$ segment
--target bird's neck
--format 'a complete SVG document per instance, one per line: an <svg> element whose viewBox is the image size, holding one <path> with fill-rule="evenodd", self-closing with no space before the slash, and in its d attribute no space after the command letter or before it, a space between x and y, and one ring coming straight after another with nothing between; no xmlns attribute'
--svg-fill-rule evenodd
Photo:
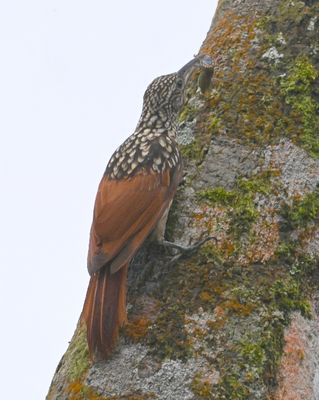
<svg viewBox="0 0 319 400"><path fill-rule="evenodd" d="M136 128L136 132L140 132L146 129L151 131L155 133L157 131L167 132L168 135L175 138L177 130L177 125L176 116L174 116L167 110L158 110L155 114L148 110L144 109Z"/></svg>

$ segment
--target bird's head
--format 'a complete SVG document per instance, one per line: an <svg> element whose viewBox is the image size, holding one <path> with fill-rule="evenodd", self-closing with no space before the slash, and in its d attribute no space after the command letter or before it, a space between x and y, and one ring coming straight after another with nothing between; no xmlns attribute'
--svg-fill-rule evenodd
<svg viewBox="0 0 319 400"><path fill-rule="evenodd" d="M206 55L199 55L194 58L175 73L161 76L153 80L145 92L143 100L143 110L141 119L143 119L148 122L151 121L151 126L156 126L159 122L163 122L168 126L175 121L177 116L181 110L185 100L185 90L190 77L193 71L199 68L201 69L212 68L212 60L210 56Z"/></svg>

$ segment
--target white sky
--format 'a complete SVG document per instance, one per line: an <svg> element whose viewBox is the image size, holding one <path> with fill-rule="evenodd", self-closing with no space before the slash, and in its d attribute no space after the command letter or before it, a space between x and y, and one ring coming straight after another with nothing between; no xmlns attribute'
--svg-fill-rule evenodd
<svg viewBox="0 0 319 400"><path fill-rule="evenodd" d="M55 369L73 333L82 307L89 278L86 268L86 256L93 205L98 183L104 171L107 161L117 146L134 131L141 110L143 93L150 81L157 76L175 71L189 61L198 50L208 31L216 4L215 0L151 1L143 0L110 2L99 0L84 1L80 0L0 0L0 7L0 238L0 296L1 318L0 344L1 358L1 399L44 400Z"/></svg>

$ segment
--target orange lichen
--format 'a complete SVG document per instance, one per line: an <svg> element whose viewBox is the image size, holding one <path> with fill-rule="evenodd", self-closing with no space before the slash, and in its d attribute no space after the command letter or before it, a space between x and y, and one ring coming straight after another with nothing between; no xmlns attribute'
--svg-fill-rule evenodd
<svg viewBox="0 0 319 400"><path fill-rule="evenodd" d="M210 320L207 322L207 326L211 329L213 330L217 330L223 328L226 322L226 319L220 319L216 320Z"/></svg>
<svg viewBox="0 0 319 400"><path fill-rule="evenodd" d="M102 396L96 393L93 388L89 387L78 381L76 381L69 384L67 388L66 392L68 396L68 400L147 400L154 399L155 397L154 393L138 394L139 393L120 396Z"/></svg>
<svg viewBox="0 0 319 400"><path fill-rule="evenodd" d="M91 388L78 381L77 381L70 383L66 391L68 395L68 399L71 400L109 400L108 398L100 396Z"/></svg>
<svg viewBox="0 0 319 400"><path fill-rule="evenodd" d="M255 36L253 21L251 17L244 16L240 16L231 11L225 13L223 17L219 18L214 28L210 30L206 39L201 48L201 52L203 53L212 55L215 60L218 55L225 54L225 49L235 49L240 50L241 56L245 55L251 43L251 41ZM236 54L237 55L232 59L235 61L240 57L233 50L232 55ZM247 35L243 35L243 31L246 31ZM243 29L237 29L239 25Z"/></svg>
<svg viewBox="0 0 319 400"><path fill-rule="evenodd" d="M200 294L200 299L204 302L211 302L213 298L213 296L207 291L202 291Z"/></svg>
<svg viewBox="0 0 319 400"><path fill-rule="evenodd" d="M137 341L146 336L148 329L151 324L151 322L148 318L141 317L128 322L125 328L125 332L127 336L128 336L135 341Z"/></svg>
<svg viewBox="0 0 319 400"><path fill-rule="evenodd" d="M219 305L225 310L225 312L235 313L239 316L247 316L251 314L255 307L253 304L242 304L239 302L235 300L227 300Z"/></svg>
<svg viewBox="0 0 319 400"><path fill-rule="evenodd" d="M74 382L69 385L68 389L71 394L76 394L80 392L83 388L83 384L79 382Z"/></svg>

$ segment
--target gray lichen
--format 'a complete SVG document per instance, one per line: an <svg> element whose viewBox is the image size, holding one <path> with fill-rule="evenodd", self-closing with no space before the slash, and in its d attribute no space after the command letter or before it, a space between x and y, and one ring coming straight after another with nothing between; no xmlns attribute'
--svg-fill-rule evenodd
<svg viewBox="0 0 319 400"><path fill-rule="evenodd" d="M112 359L104 363L97 364L92 367L86 380L86 384L92 386L96 391L104 396L129 396L135 393L146 394L154 394L156 398L183 400L194 400L194 395L189 387L195 374L207 369L207 362L202 358L192 358L184 362L177 360L166 360L160 363L156 363L153 358L147 356L148 352L148 348L142 345L138 344L136 345L122 345L119 350ZM156 368L152 368L155 362ZM145 369L149 372L145 375Z"/></svg>

